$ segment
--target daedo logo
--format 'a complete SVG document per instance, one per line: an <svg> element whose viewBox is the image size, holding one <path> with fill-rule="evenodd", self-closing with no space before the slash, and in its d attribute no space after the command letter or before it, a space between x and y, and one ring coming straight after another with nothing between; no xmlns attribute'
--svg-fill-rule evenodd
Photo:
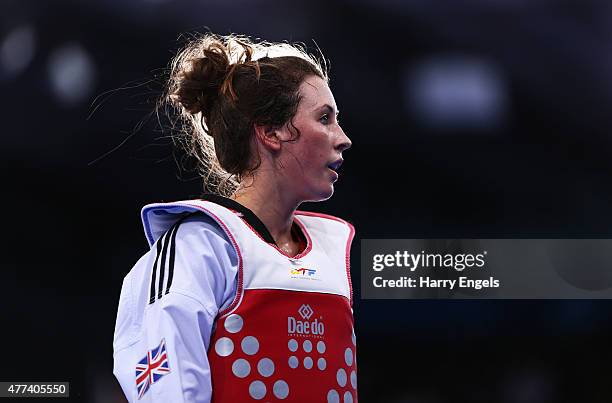
<svg viewBox="0 0 612 403"><path fill-rule="evenodd" d="M292 334L309 335L317 335L322 336L324 333L324 324L316 318L312 321L308 320L313 316L314 312L310 305L304 304L298 309L298 313L303 320L296 319L295 317L289 316L288 319L288 333Z"/></svg>

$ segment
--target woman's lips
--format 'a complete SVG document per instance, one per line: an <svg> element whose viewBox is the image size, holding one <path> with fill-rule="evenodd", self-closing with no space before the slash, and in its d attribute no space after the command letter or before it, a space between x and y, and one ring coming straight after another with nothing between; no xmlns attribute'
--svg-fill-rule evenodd
<svg viewBox="0 0 612 403"><path fill-rule="evenodd" d="M330 168L327 169L331 172L334 179L334 182L338 180L339 176L337 172Z"/></svg>

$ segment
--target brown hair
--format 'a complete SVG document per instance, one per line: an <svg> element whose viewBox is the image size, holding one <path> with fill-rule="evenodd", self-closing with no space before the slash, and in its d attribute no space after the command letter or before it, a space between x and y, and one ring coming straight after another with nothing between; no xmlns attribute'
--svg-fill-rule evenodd
<svg viewBox="0 0 612 403"><path fill-rule="evenodd" d="M173 120L173 128L180 132L179 143L197 160L199 172L203 178L205 191L228 196L234 192L243 177L257 169L261 162L258 155L253 155L250 144L255 125L279 127L290 123L297 110L301 97L297 90L306 77L314 75L328 81L326 65L308 53L299 45L285 43L253 42L249 38L235 35L221 36L206 33L190 41L173 59L166 92L161 100L163 105L171 105L178 119Z"/></svg>

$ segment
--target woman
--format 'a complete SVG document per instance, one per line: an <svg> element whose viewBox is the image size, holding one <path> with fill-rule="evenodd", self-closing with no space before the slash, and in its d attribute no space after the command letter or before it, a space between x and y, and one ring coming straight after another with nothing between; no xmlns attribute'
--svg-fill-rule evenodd
<svg viewBox="0 0 612 403"><path fill-rule="evenodd" d="M283 400L296 402L357 401L357 386L349 260L350 245L354 234L353 226L338 218L296 210L302 202L325 200L332 196L344 152L352 144L337 122L337 106L328 85L328 77L319 63L295 45L254 43L245 38L206 35L190 43L175 59L165 100L178 111L190 146L201 163L206 193L202 199L144 206L142 216L151 251L141 258L125 278L121 293L114 340L114 371L129 401L178 402L230 402Z"/></svg>

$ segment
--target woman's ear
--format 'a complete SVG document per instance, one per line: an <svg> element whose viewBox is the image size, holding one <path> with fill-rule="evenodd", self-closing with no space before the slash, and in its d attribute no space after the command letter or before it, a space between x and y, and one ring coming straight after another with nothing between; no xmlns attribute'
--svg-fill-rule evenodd
<svg viewBox="0 0 612 403"><path fill-rule="evenodd" d="M283 142L286 141L285 136L282 128L275 128L271 126L261 125L255 125L254 129L256 140L266 149L272 152L276 152L280 151Z"/></svg>

